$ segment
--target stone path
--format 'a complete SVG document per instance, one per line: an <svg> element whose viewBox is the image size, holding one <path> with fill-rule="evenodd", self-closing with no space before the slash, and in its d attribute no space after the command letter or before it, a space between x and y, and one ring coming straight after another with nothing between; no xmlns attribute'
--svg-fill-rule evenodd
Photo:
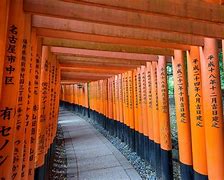
<svg viewBox="0 0 224 180"><path fill-rule="evenodd" d="M67 156L68 166L67 173L68 179L77 180L137 180L141 180L141 178L133 167L128 161L111 143L90 124L83 119L69 111L61 110L59 116L59 122L61 125L64 132L66 152Z"/></svg>

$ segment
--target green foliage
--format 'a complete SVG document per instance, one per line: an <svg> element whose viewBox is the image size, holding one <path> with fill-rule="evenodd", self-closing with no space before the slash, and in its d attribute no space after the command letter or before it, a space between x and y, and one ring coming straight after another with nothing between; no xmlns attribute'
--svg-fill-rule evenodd
<svg viewBox="0 0 224 180"><path fill-rule="evenodd" d="M167 75L168 89L168 93L169 95L173 95L174 93L174 84L173 75L173 71L172 64L168 64L167 67Z"/></svg>
<svg viewBox="0 0 224 180"><path fill-rule="evenodd" d="M221 87L222 90L224 90L224 73L223 60L223 53L220 53L219 55L219 59L220 73Z"/></svg>

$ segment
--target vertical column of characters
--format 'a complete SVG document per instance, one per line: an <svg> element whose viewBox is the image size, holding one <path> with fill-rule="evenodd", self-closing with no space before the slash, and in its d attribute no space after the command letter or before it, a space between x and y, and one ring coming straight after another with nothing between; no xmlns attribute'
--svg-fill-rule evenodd
<svg viewBox="0 0 224 180"><path fill-rule="evenodd" d="M55 107L54 111L55 113L54 112L55 116L54 131L54 138L55 138L57 130L58 119L59 111L59 104L60 94L59 96L60 88L61 76L60 72L61 73L59 61L57 59L56 62L56 67L55 82Z"/></svg>
<svg viewBox="0 0 224 180"><path fill-rule="evenodd" d="M19 88L20 69L22 52L23 33L24 27L24 20L23 5L20 0L16 0L11 3L10 2L9 13L7 31L6 42L6 46L1 49L5 49L5 52L1 51L1 62L3 62L3 66L2 77L1 91L2 97L0 101L0 179L11 179L12 173L13 160L14 140L15 126L17 114L17 108ZM4 6L4 2L1 2L0 4ZM6 4L6 11L8 11ZM0 28L4 28L4 24L3 27Z"/></svg>
<svg viewBox="0 0 224 180"><path fill-rule="evenodd" d="M128 72L125 72L125 109L126 117L125 130L126 142L129 146L130 145L129 132L130 126L129 111L129 94L128 89L129 91L128 86Z"/></svg>
<svg viewBox="0 0 224 180"><path fill-rule="evenodd" d="M2 87L3 81L2 83L3 77L2 79L3 73L4 62L5 54L7 33L8 21L9 14L10 0L2 0L0 3L0 20L1 24L0 33L0 40L1 38L0 45L0 100L2 97Z"/></svg>
<svg viewBox="0 0 224 180"><path fill-rule="evenodd" d="M201 64L202 87L203 107L203 114L205 118L204 121L205 129L207 162L208 174L208 179L222 179L224 176L224 156L223 152L224 146L224 136L223 121L222 98L221 87L219 66L218 51L218 41L214 39L210 38L204 38L204 50L202 53L202 48L200 48L200 54L202 59Z"/></svg>
<svg viewBox="0 0 224 180"><path fill-rule="evenodd" d="M135 68L133 71L133 100L134 116L134 128L135 138L134 136L135 141L134 139L135 145L134 144L135 148L134 150L137 152L138 144L138 132L139 134L138 129L138 94L137 87L138 89L137 85L138 87L137 71Z"/></svg>
<svg viewBox="0 0 224 180"><path fill-rule="evenodd" d="M146 68L145 66L141 66L141 85L142 89L141 87L142 104L141 107L142 105L142 124L143 128L142 126L143 142L143 155L144 159L148 159L148 123L147 110L147 106L146 89L146 78L145 76Z"/></svg>
<svg viewBox="0 0 224 180"><path fill-rule="evenodd" d="M107 93L108 99L108 119L112 118L111 117L111 90L110 81L110 77L107 82L108 86L108 95Z"/></svg>
<svg viewBox="0 0 224 180"><path fill-rule="evenodd" d="M51 139L50 140L50 146L54 141L54 132L56 120L55 118L56 116L55 110L56 102L56 92L55 94L56 86L56 78L57 78L56 76L57 72L56 67L57 65L56 60L56 56L53 56L53 69L52 73L53 73L52 77L53 77L51 81L52 84L51 93L52 104L51 109L51 119L50 134ZM73 86L72 88L72 94L73 92Z"/></svg>
<svg viewBox="0 0 224 180"><path fill-rule="evenodd" d="M192 83L188 84L189 95L189 99L191 126L192 151L193 164L194 174L194 179L207 179L207 165L206 154L205 133L204 125L203 106L202 89L201 68L201 60L199 51L199 47L192 46L189 52L188 50L187 52L188 74L188 81Z"/></svg>
<svg viewBox="0 0 224 180"><path fill-rule="evenodd" d="M104 80L104 92L105 90L104 94L105 93L104 97L105 95L104 104L105 104L104 109L105 113L105 117L107 117L108 113L108 107L107 109L108 105L108 98L107 94L108 96L107 89L108 89L107 86L107 80L108 79Z"/></svg>
<svg viewBox="0 0 224 180"><path fill-rule="evenodd" d="M128 144L130 148L131 146L131 142L132 144L131 139L131 133L130 135L131 131L130 132L131 128L131 116L130 101L130 95L129 80L129 72L130 71L126 72L126 97L127 101L126 99L127 103L126 101L127 111L127 134Z"/></svg>
<svg viewBox="0 0 224 180"><path fill-rule="evenodd" d="M31 22L31 16L26 14L25 19L24 34L22 46L22 54L20 66L19 85L19 91L17 105L17 111L15 128L14 147L14 154L12 170L12 179L19 179L21 178L21 174L23 161L23 154L25 138L25 131L26 121L25 123L27 105L29 76L30 62L30 50Z"/></svg>
<svg viewBox="0 0 224 180"><path fill-rule="evenodd" d="M158 63L157 73L158 91L158 97L159 117L160 138L161 156L161 161L162 179L168 179L172 180L173 179L172 156L172 149L171 138L170 123L169 106L168 91L167 76L166 61L165 56L159 56Z"/></svg>
<svg viewBox="0 0 224 180"><path fill-rule="evenodd" d="M119 113L120 111L119 116L120 114L119 119L120 121L119 128L120 133L119 136L120 134L119 138L122 139L123 133L122 129L124 121L123 116L123 104L122 106L123 100L122 81L122 76L120 73L118 76L118 81L119 93L118 91L119 95Z"/></svg>
<svg viewBox="0 0 224 180"><path fill-rule="evenodd" d="M127 118L126 111L126 103L125 105L126 101L126 95L125 88L126 84L125 79L125 73L122 73L122 96L123 102L122 100L123 117L123 121L122 128L123 132L122 141L123 141L127 140L125 138L125 133L126 119Z"/></svg>
<svg viewBox="0 0 224 180"><path fill-rule="evenodd" d="M148 130L148 138L149 136L148 146L149 150L148 151L148 158L147 160L151 163L152 163L153 153L154 153L153 146L154 139L153 130L153 124L152 111L153 113L152 106L152 91L151 74L151 62L147 62L146 65L145 73L146 83L146 99L147 107L146 105L147 112Z"/></svg>
<svg viewBox="0 0 224 180"><path fill-rule="evenodd" d="M115 75L115 102L116 114L116 118L115 119L117 120L117 124L119 121L119 101L118 94L119 96L118 91L118 75Z"/></svg>
<svg viewBox="0 0 224 180"><path fill-rule="evenodd" d="M119 129L120 120L120 116L119 101L119 77L117 74L115 77L115 87L116 95L115 93L116 105L116 113L117 111L116 116L116 121L117 119L116 123L116 127L117 135L119 138L120 132L120 127Z"/></svg>
<svg viewBox="0 0 224 180"><path fill-rule="evenodd" d="M35 67L34 79L33 106L32 122L31 127L30 146L30 148L29 153L30 151L29 160L29 172L28 170L29 179L33 179L34 177L35 162L36 156L37 129L37 125L38 125L40 119L39 118L40 108L39 110L40 91L40 83L41 63L41 39L36 37L36 30L34 29L32 30L31 39L31 45L34 49L34 53L35 52L35 48L37 48L36 52Z"/></svg>
<svg viewBox="0 0 224 180"><path fill-rule="evenodd" d="M105 91L104 80L102 80L102 115L105 116L105 109L104 111L105 103Z"/></svg>
<svg viewBox="0 0 224 180"><path fill-rule="evenodd" d="M152 62L151 71L152 92L152 107L153 113L152 111L153 117L152 115L153 123L153 131L154 143L155 157L154 161L155 160L154 164L155 166L157 178L160 178L161 176L161 165L160 161L161 157L160 148L160 130L158 112L158 91L157 74L157 62Z"/></svg>
<svg viewBox="0 0 224 180"><path fill-rule="evenodd" d="M117 135L116 126L116 122L117 122L116 118L117 114L116 103L116 99L115 95L116 97L115 86L115 76L113 76L112 79L112 95L113 109L113 119L112 117L113 121L112 119L113 125L112 123L113 135L117 136L115 135Z"/></svg>
<svg viewBox="0 0 224 180"><path fill-rule="evenodd" d="M137 129L136 138L136 150L138 151L136 151L139 156L141 154L139 154L140 152L140 145L141 141L140 136L141 136L140 131L140 126L141 122L140 124L141 114L141 104L139 103L141 99L141 95L139 86L139 82L141 87L140 78L140 68L137 68L136 73L135 82L136 80L135 84L136 92L136 111L137 109L136 116L137 116L136 119L136 131Z"/></svg>
<svg viewBox="0 0 224 180"><path fill-rule="evenodd" d="M45 126L47 113L48 93L49 83L48 85L49 75L49 48L45 46L42 47L41 67L40 87L40 101L39 106L40 110L39 117L40 119L38 124L37 133L37 145L36 150L37 148L37 154L36 165L37 167L41 167L44 163L45 143ZM65 85L65 99L67 102L67 85Z"/></svg>
<svg viewBox="0 0 224 180"><path fill-rule="evenodd" d="M109 101L108 96L108 79L106 79L105 82L105 108L106 120L106 122L109 114L108 111L108 99ZM106 124L105 125L106 127Z"/></svg>
<svg viewBox="0 0 224 180"><path fill-rule="evenodd" d="M55 123L55 110L54 112L56 103L55 101L56 99L55 93L56 85L55 86L56 79L55 81L56 77L56 57L57 56L53 55L52 62L52 68L51 85L51 93L50 91L51 95L50 94L51 98L51 105L50 116L49 121L50 119L50 137L49 148L50 146L53 142L54 137L53 135L53 131L54 127L53 127ZM71 87L72 91L72 95L73 95L73 84ZM71 102L72 103L73 98L72 96Z"/></svg>
<svg viewBox="0 0 224 180"><path fill-rule="evenodd" d="M143 157L144 153L144 143L143 126L143 122L142 105L142 84L141 80L142 82L141 72L141 68L137 68L138 90L137 88L138 92L138 118L139 124L138 125L139 134L138 141L139 145L138 143L139 150L138 150L140 157L144 158Z"/></svg>
<svg viewBox="0 0 224 180"><path fill-rule="evenodd" d="M107 79L105 79L104 82L104 112L106 118L107 115Z"/></svg>
<svg viewBox="0 0 224 180"><path fill-rule="evenodd" d="M184 179L192 179L192 152L191 137L190 120L188 102L188 96L186 78L186 72L183 52L180 50L175 50L174 53L174 58L172 61L173 70L174 82L175 104L176 110L176 117L178 133L179 154L179 158L181 163L181 177Z"/></svg>
<svg viewBox="0 0 224 180"><path fill-rule="evenodd" d="M129 94L129 111L130 127L130 146L133 151L134 149L135 142L134 133L135 126L134 121L134 96L133 81L133 71L129 71L128 74L128 84L129 92L128 90Z"/></svg>
<svg viewBox="0 0 224 180"><path fill-rule="evenodd" d="M50 105L51 99L51 81L52 75L51 77L52 73L52 62L53 56L49 51L48 62L48 80L47 95L46 110L46 114L45 118L46 116L45 127L45 135L44 154L46 155L48 151L49 145L49 137L50 139L49 134L50 134L49 129L50 129L49 127L51 119L50 118L50 109L51 103ZM70 85L68 85L68 91L69 97L68 102L70 102Z"/></svg>

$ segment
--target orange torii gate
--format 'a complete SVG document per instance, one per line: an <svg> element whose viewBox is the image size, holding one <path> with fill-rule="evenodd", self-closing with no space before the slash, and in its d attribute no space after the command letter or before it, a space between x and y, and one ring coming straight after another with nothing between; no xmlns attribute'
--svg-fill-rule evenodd
<svg viewBox="0 0 224 180"><path fill-rule="evenodd" d="M146 67L142 67L135 70L121 74L123 81L117 76L104 81L108 81L108 86L103 86L107 89L108 99L107 103L99 96L103 96L101 92L102 85L97 82L90 82L89 96L90 106L86 109L91 111L91 116L101 123L114 135L119 137L132 148L138 152L140 156L152 162L157 172L163 172L157 176L161 175L165 179L172 179L171 133L170 129L169 114L166 73L166 62L164 56L159 56L158 62L147 63ZM194 177L197 179L206 178L207 173L209 177L222 177L222 171L218 169L223 161L213 161L213 165L217 163L217 168L209 168L207 159L209 157L207 152L209 148L205 146L206 140L202 133L206 133L205 124L203 116L204 110L202 92L206 93L202 86L205 78L207 83L211 82L210 77L217 78L215 89L217 85L220 93L220 76L215 67L217 67L217 46L211 45L214 49L213 55L208 57L207 67L213 68L211 72L218 73L213 76L208 76L207 72L205 75L201 69L204 65L201 60L207 54L206 49L201 49L199 55L199 47L193 47L187 52L188 74L188 80L194 83L189 85L189 101L187 96L186 69L182 50L176 50L173 61L174 75L176 108L180 154L181 168L181 173L182 179L188 179L193 177L192 168L195 170ZM218 132L220 129L219 121L213 118L207 128L215 128L214 130ZM216 98L221 96L211 92L211 102L216 102L217 104L223 104ZM139 134L137 138L131 138L132 136L129 131L134 128L134 133ZM105 114L101 109L106 105L111 113ZM123 98L123 108L118 109L120 98ZM153 158L143 153L155 153ZM221 114L220 106L215 106L209 105L220 109L215 110ZM145 141L149 142L146 149L144 146ZM212 108L209 112L214 115L214 109ZM123 91L123 95L118 96L119 91ZM134 110L130 112L132 104L129 103L133 103ZM150 143L160 144L154 147ZM146 112L145 108L145 102L148 106ZM133 117L134 124L130 122ZM214 117L222 118L222 115ZM120 83L123 88L118 87ZM133 141L136 141L133 148ZM215 65L210 63L214 61ZM190 107L187 106L190 101ZM219 146L220 151L223 148ZM210 107L206 104L206 108ZM130 137L132 142L130 144ZM214 95L215 99L212 99ZM212 117L211 115L206 117ZM206 149L203 153L201 152Z"/></svg>
<svg viewBox="0 0 224 180"><path fill-rule="evenodd" d="M224 153L223 106L218 55L220 48L224 49L224 33L224 14L223 0L207 0L180 2L173 0L161 0L159 3L155 1L141 0L137 3L130 0L126 0L113 2L109 0L83 0L79 1L67 0L1 0L0 5L0 161L0 179L34 179L34 175L40 179L47 178L48 165L57 129L57 119L59 104L59 96L63 105L79 113L93 118L113 135L117 136L142 158L149 162L156 172L158 178L167 179L173 179L171 131L166 65L172 59L174 82L176 117L178 137L180 167L182 179L222 179L224 175ZM197 13L200 6L202 13Z"/></svg>

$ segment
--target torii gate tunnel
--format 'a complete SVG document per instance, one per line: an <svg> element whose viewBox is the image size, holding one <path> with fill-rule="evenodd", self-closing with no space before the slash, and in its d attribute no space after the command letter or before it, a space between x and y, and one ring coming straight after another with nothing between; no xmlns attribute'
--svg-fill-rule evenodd
<svg viewBox="0 0 224 180"><path fill-rule="evenodd" d="M172 67L173 71L174 98L175 104L175 116L177 128L180 175L183 180L198 179L224 180L224 131L223 102L224 62L221 58L224 50L224 0L160 0L156 1L144 0L135 1L131 0L114 1L108 0L0 0L0 176L0 180L23 179L42 179L47 177L46 170L50 156L53 154L57 127L59 103L66 108L93 119L113 135L118 137L142 158L149 163L156 172L157 179L173 179L173 165L171 133L173 129L170 119L170 101L171 97L168 92L167 66Z"/></svg>

